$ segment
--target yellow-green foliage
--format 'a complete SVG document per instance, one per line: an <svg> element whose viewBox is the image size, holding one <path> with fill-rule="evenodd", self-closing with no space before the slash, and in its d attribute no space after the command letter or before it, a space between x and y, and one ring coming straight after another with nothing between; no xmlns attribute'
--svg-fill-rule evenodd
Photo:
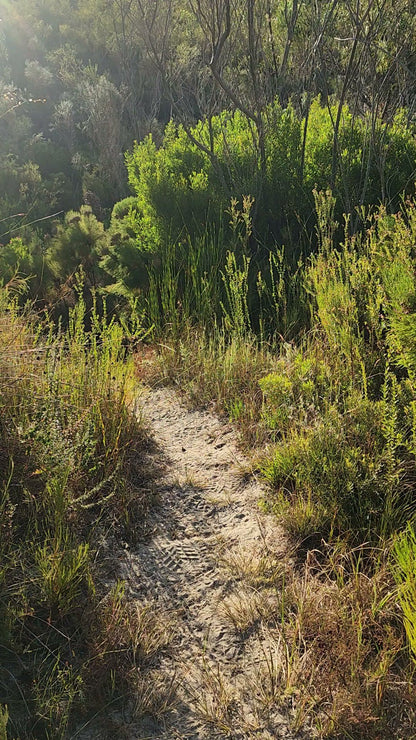
<svg viewBox="0 0 416 740"><path fill-rule="evenodd" d="M159 240L201 237L207 224L217 228L223 220L231 197L239 199L245 194L256 200L255 231L257 238L266 244L275 239L294 247L301 237L299 221L307 225L307 240L313 237L314 224L311 220L312 188L327 189L331 184L334 128L336 105L329 108L315 98L310 107L307 123L298 116L292 106L282 108L277 101L269 105L263 115L265 142L265 161L261 162L255 146L250 121L239 111L225 111L208 122L198 122L191 130L193 141L182 127L170 122L166 128L162 145L158 147L150 135L127 155L129 181L136 194L141 221L138 233L154 233L156 249ZM398 113L390 127L386 128L382 120L356 116L344 105L342 112L336 150L337 168L334 194L337 199L337 218L345 209L352 212L355 207L387 200L396 205L402 192L412 187L413 168L416 146L411 129L407 126L404 113ZM201 142L205 150L198 147L195 141ZM306 137L303 142L303 130L306 126Z"/></svg>
<svg viewBox="0 0 416 740"><path fill-rule="evenodd" d="M398 592L400 604L403 611L404 621L405 626L410 648L413 654L414 661L416 658L416 537L413 525L409 523L407 528L398 539L395 544L394 551L394 570L398 587Z"/></svg>
<svg viewBox="0 0 416 740"><path fill-rule="evenodd" d="M261 379L259 384L264 396L263 417L267 425L281 434L293 426L306 427L311 423L330 398L331 392L331 374L329 364L315 351L308 354L301 351L295 351L292 347L288 346L286 354L277 360L274 371L267 376Z"/></svg>
<svg viewBox="0 0 416 740"><path fill-rule="evenodd" d="M69 211L65 216L64 223L57 224L57 233L53 238L47 252L47 260L55 277L64 282L82 268L90 284L97 285L100 277L99 260L108 244L108 239L103 224L93 215L91 207L83 205L79 212Z"/></svg>
<svg viewBox="0 0 416 740"><path fill-rule="evenodd" d="M342 414L334 407L329 407L312 428L289 432L275 450L272 459L265 467L265 476L281 494L312 501L326 510L326 518L339 533L348 531L353 538L376 538L381 535L387 535L404 524L414 508L413 498L410 491L406 491L401 474L400 452L396 444L391 448L383 431L387 412L382 403L354 398L355 403Z"/></svg>
<svg viewBox="0 0 416 740"><path fill-rule="evenodd" d="M306 283L311 296L313 332L296 351L289 347L273 373L259 381L264 395L263 417L281 439L271 461L265 465L266 476L281 494L285 492L295 500L313 501L327 511L327 519L338 532L349 529L353 536L376 538L401 529L415 512L413 485L416 468L415 446L416 290L414 243L416 225L414 204L405 204L403 215L389 216L383 207L369 218L367 233L350 237L347 219L344 242L337 250L334 244L333 199L331 194L316 194L318 215L320 250L306 268Z"/></svg>

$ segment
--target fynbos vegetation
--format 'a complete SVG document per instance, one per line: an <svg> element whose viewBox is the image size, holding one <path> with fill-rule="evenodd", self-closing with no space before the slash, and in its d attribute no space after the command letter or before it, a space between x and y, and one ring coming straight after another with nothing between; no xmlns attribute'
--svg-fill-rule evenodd
<svg viewBox="0 0 416 740"><path fill-rule="evenodd" d="M137 407L137 368L148 381L174 384L197 406L212 405L235 425L267 489L262 505L286 531L291 556L279 571L266 564L267 583L278 595L279 613L267 617L274 651L256 691L263 706L291 705L295 729L308 722L317 736L331 738L413 738L415 725L416 593L416 395L415 16L411 3L284 0L77 0L18 0L0 3L0 738L75 737L92 717L133 700L137 713L149 712L158 685L151 663L170 635L160 615L130 598L116 571L114 553L140 539L152 493L148 433ZM222 606L229 621L242 633L260 619L257 601L236 597Z"/></svg>
<svg viewBox="0 0 416 740"><path fill-rule="evenodd" d="M151 616L147 609L129 603L121 583L117 583L116 551L111 562L108 549L122 539L134 542L143 527L149 504L149 465L146 461L146 431L135 407L135 394L132 390L132 360L125 357L122 328L113 321L98 317L94 306L88 318L92 329L85 331L86 309L82 297L70 315L68 330L55 332L51 324L38 319L28 309L20 313L12 286L1 291L0 326L0 405L1 411L0 466L1 553L0 612L1 655L0 684L3 726L8 725L13 737L64 737L76 716L85 718L110 704L123 702L144 668L149 653L158 649L157 640L149 652L147 641ZM103 572L103 547L111 574L110 582ZM160 644L166 638L161 630Z"/></svg>

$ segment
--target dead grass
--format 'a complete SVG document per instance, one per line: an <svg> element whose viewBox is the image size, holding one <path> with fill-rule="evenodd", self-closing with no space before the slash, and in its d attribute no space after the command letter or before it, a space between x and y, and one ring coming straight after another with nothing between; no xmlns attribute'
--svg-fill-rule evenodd
<svg viewBox="0 0 416 740"><path fill-rule="evenodd" d="M414 712L414 699L411 692L403 691L403 686L409 686L410 675L402 659L406 651L403 627L397 610L395 593L387 563L381 563L375 573L367 574L356 566L356 554L332 553L324 569L319 558L309 557L301 573L294 573L292 578L286 582L284 599L285 609L284 619L274 635L275 644L279 649L275 652L273 672L279 674L284 683L285 692L293 693L303 719L312 716L321 737L386 738L394 720L393 706L401 707L402 716L401 737L413 737L408 734ZM280 651L280 663L277 656Z"/></svg>
<svg viewBox="0 0 416 740"><path fill-rule="evenodd" d="M200 664L196 663L186 670L186 680L184 684L184 689L196 714L207 724L228 735L232 734L233 726L233 713L235 708L236 698L235 690L228 679L224 675L218 665L211 666L207 659L202 659Z"/></svg>
<svg viewBox="0 0 416 740"><path fill-rule="evenodd" d="M375 552L366 547L352 551L342 542L320 551L311 551L302 563L288 559L275 560L268 554L251 558L245 551L224 552L222 565L240 581L234 592L225 598L220 607L220 614L244 640L250 638L251 652L244 681L243 700L252 706L260 721L277 707L290 714L295 731L311 723L318 737L363 740L391 738L414 739L416 699L413 686L413 675L394 582L390 569L388 550Z"/></svg>
<svg viewBox="0 0 416 740"><path fill-rule="evenodd" d="M176 675L166 675L159 669L151 669L143 675L137 672L135 676L134 683L135 688L132 711L132 715L136 720L146 715L150 715L160 720L165 715L174 709L178 701L178 683Z"/></svg>
<svg viewBox="0 0 416 740"><path fill-rule="evenodd" d="M90 613L85 615L89 622L88 629L89 639L88 648L90 657L83 667L83 680L95 702L102 704L124 693L133 699L137 707L143 705L150 712L151 698L156 706L160 700L161 706L164 700L159 697L155 684L152 691L147 690L144 698L136 694L137 688L143 684L144 675L151 671L153 660L163 648L169 644L174 632L173 622L154 605L145 605L125 598L123 584L118 584Z"/></svg>
<svg viewBox="0 0 416 740"><path fill-rule="evenodd" d="M281 585L284 580L286 570L288 565L285 557L278 557L269 552L255 553L241 547L233 550L227 549L223 553L219 564L237 579L242 580L246 586L256 589L260 587L277 587Z"/></svg>
<svg viewBox="0 0 416 740"><path fill-rule="evenodd" d="M236 632L243 636L247 636L247 634L262 624L266 623L275 618L278 613L278 604L277 599L263 590L259 591L240 586L229 596L225 597L221 603L219 610L219 614L223 619L231 624Z"/></svg>
<svg viewBox="0 0 416 740"><path fill-rule="evenodd" d="M191 327L184 327L183 338L177 338L170 344L159 344L155 350L140 346L135 357L137 375L150 385L165 384L172 384L182 392L191 404L197 407L215 407L216 411L224 415L238 426L245 444L250 445L263 443L270 438L269 431L261 422L263 395L257 381L272 369L275 359L269 350L259 348L256 341L241 337L227 338L218 331L212 338L204 332Z"/></svg>

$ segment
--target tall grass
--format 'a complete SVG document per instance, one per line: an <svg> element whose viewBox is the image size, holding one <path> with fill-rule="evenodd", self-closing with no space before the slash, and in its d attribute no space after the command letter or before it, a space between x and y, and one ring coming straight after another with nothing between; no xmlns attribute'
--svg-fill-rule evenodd
<svg viewBox="0 0 416 740"><path fill-rule="evenodd" d="M132 384L132 359L125 356L121 326L92 310L87 322L82 293L71 314L68 331L63 332L32 315L29 308L20 312L10 290L0 291L0 632L1 636L0 703L8 708L2 711L0 727L7 726L11 737L29 738L34 737L63 738L78 714L124 696L122 691L132 691L137 669L132 659L135 649L126 636L121 646L112 632L111 613L107 608L108 599L115 600L122 619L139 624L139 615L130 613L127 599L121 594L110 596L100 576L100 550L108 540L135 538L148 509L147 433L134 404L135 394ZM119 660L108 669L107 653L111 656L116 648ZM139 626L134 639L141 640Z"/></svg>
<svg viewBox="0 0 416 740"><path fill-rule="evenodd" d="M293 337L307 320L306 296L303 287L300 265L289 266L283 249L275 248L257 258L249 256L248 244L251 238L251 217L252 199L245 197L240 205L233 199L229 212L233 238L231 244L226 242L223 228L208 227L204 236L180 239L162 246L157 260L147 266L149 286L142 296L144 316L155 340L170 337L173 341L181 336L189 325L207 329L213 337L217 332L232 336L257 336L263 341L273 341L276 336Z"/></svg>

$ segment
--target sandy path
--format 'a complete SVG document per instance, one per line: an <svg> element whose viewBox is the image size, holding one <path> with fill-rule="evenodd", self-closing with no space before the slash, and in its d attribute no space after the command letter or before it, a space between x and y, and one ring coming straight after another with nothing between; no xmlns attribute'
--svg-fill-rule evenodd
<svg viewBox="0 0 416 740"><path fill-rule="evenodd" d="M143 406L164 462L164 472L160 485L160 503L151 515L151 537L127 554L121 571L132 596L150 602L174 621L173 641L157 669L175 686L175 701L158 719L147 717L130 726L131 737L200 740L208 738L262 739L302 737L290 731L286 713L290 710L288 701L283 703L282 715L276 708L283 691L277 682L282 670L276 646L276 623L278 619L280 595L276 577L283 556L282 536L272 519L260 512L258 505L262 492L260 483L243 472L247 462L237 449L232 430L209 413L187 410L171 390L162 389L145 393Z"/></svg>

